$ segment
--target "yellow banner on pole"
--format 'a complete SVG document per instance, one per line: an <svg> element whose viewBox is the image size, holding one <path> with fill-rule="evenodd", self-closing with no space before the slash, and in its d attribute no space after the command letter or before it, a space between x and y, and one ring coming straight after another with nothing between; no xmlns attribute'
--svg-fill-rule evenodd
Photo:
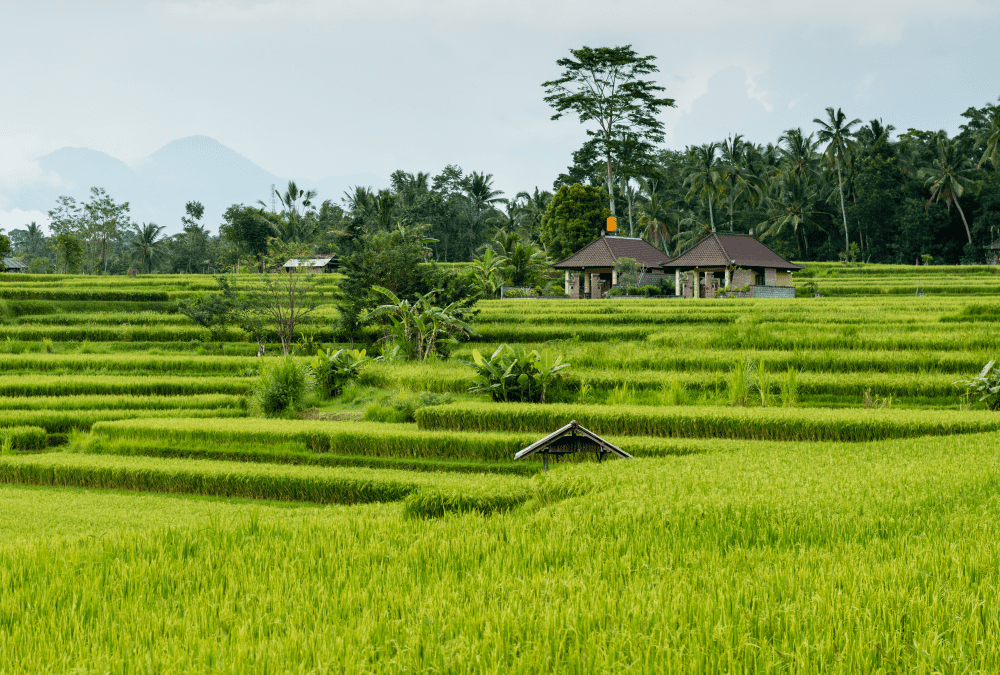
<svg viewBox="0 0 1000 675"><path fill-rule="evenodd" d="M607 219L607 231L612 232L616 231L617 227L617 220L615 216L609 216Z"/></svg>

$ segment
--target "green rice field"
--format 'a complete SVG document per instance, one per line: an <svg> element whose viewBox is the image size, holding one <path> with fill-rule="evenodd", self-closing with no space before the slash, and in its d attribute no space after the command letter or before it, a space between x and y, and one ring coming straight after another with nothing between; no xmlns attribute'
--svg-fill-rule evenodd
<svg viewBox="0 0 1000 675"><path fill-rule="evenodd" d="M213 278L199 275L120 277L2 274L0 283L0 673L1000 673L1000 414L964 397L960 384L1000 355L1000 275L995 267L810 264L795 277L799 297L790 300L518 299L479 301L472 339L443 361L375 361L337 398L315 401L298 419L256 417L249 399L263 365L282 352L273 339L258 359L256 342L233 325L215 338L176 310L179 301L216 290ZM548 404L498 403L469 391L473 350L489 355L503 342L560 355L572 365ZM542 467L540 459L513 462L514 453L574 418L636 457L601 462L582 456ZM338 347L332 294L339 275L323 275L314 295L320 306L301 327L295 354L304 363L318 345ZM392 404L422 397L408 421L390 421Z"/></svg>

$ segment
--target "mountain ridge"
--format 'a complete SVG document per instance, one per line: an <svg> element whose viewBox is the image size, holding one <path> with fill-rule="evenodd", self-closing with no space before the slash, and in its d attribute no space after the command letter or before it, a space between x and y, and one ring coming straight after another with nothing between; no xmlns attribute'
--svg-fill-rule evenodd
<svg viewBox="0 0 1000 675"><path fill-rule="evenodd" d="M209 230L217 231L224 212L230 205L238 203L253 205L259 200L268 201L272 184L281 191L290 179L272 174L235 150L208 136L196 135L173 140L131 165L98 150L66 146L38 158L39 166L47 176L57 175L60 180L30 183L6 195L6 208L46 212L54 206L58 196L67 195L85 202L92 186L102 187L118 202L129 202L132 219L137 222L154 222L165 227L165 231L172 234L181 230L181 220L187 201L200 201L206 207L203 222ZM339 204L345 192L355 185L386 187L389 181L373 174L358 174L345 176L328 176L319 180L297 179L299 187L318 190L319 201L330 199Z"/></svg>

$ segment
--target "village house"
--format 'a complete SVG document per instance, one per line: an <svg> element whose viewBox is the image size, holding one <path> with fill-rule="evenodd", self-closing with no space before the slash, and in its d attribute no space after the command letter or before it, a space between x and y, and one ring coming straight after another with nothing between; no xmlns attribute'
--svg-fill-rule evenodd
<svg viewBox="0 0 1000 675"><path fill-rule="evenodd" d="M675 277L675 295L687 298L714 298L723 290L728 288L732 294L741 297L766 298L795 298L795 291L791 273L804 267L785 260L750 235L712 233L701 240L685 253L661 265L665 272L673 272Z"/></svg>
<svg viewBox="0 0 1000 675"><path fill-rule="evenodd" d="M640 276L639 285L659 284L664 275L660 268L662 264L670 260L669 257L643 239L617 236L607 236L602 232L600 237L562 261L552 264L553 268L564 271L565 293L572 298L599 298L611 288L619 285L615 265L620 258L628 258L636 260L645 271Z"/></svg>

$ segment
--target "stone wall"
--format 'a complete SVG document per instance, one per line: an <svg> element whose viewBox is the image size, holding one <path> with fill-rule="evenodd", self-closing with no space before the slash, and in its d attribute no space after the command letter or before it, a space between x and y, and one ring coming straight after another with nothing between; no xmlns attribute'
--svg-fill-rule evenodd
<svg viewBox="0 0 1000 675"><path fill-rule="evenodd" d="M775 285L782 287L793 287L794 285L791 271L783 271L781 272L777 272L775 278Z"/></svg>
<svg viewBox="0 0 1000 675"><path fill-rule="evenodd" d="M755 285L751 287L751 294L753 298L795 298L795 291L794 287L773 286L759 286Z"/></svg>
<svg viewBox="0 0 1000 675"><path fill-rule="evenodd" d="M753 285L755 280L753 271L749 270L738 269L733 273L730 286L734 288Z"/></svg>

